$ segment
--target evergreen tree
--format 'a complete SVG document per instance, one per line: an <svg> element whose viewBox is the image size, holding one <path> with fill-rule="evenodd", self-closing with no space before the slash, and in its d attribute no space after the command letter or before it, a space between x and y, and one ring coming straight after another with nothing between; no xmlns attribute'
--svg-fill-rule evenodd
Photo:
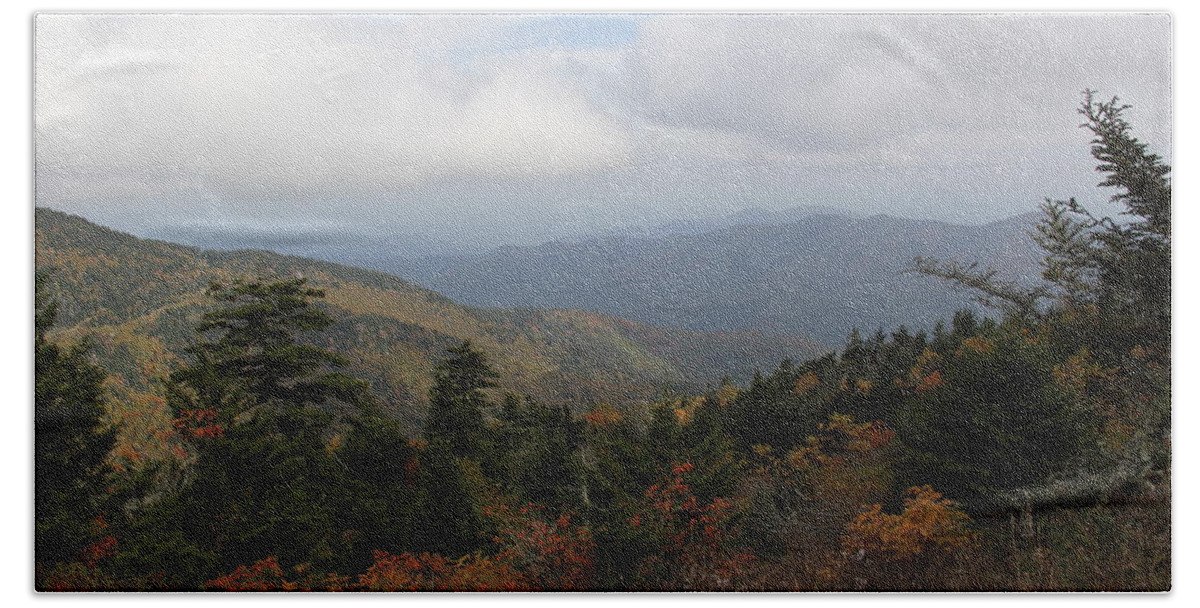
<svg viewBox="0 0 1200 608"><path fill-rule="evenodd" d="M372 554L376 549L396 554L419 549L417 535L423 504L420 452L395 421L378 418L368 418L356 422L346 434L341 446L335 453L338 460L345 466L346 490L337 500L337 517L347 529L344 565L344 571L364 571L372 562Z"/></svg>
<svg viewBox="0 0 1200 608"><path fill-rule="evenodd" d="M311 563L331 566L340 542L334 508L347 487L343 467L326 447L340 418L348 420L374 408L366 383L330 369L343 364L341 357L300 340L301 334L324 329L333 321L310 301L324 293L306 287L304 278L276 282L236 282L230 286L213 285L208 293L225 306L206 314L197 329L203 338L188 349L194 362L173 372L168 382L168 401L177 415L176 424L197 455L183 490L155 507L150 515L179 517L182 537L197 547L197 554L217 556L210 575L272 556L287 564Z"/></svg>
<svg viewBox="0 0 1200 608"><path fill-rule="evenodd" d="M827 419L832 407L831 400L834 396L838 385L833 379L836 360L832 354L796 366L789 360L784 360L776 371L765 377L758 376L748 389L740 393L727 408L722 411L723 425L740 450L747 453L754 445L769 445L775 450L784 452L804 443L819 423Z"/></svg>
<svg viewBox="0 0 1200 608"><path fill-rule="evenodd" d="M297 424L306 418L304 410L319 409L325 413L357 415L361 410L373 410L373 401L364 382L330 369L341 367L346 363L341 357L325 349L298 341L298 333L325 330L333 320L310 301L325 296L323 291L305 287L306 279L292 279L273 283L235 281L232 286L212 285L207 293L224 307L206 314L196 329L204 338L186 349L195 362L172 373L170 384L175 398L195 409L212 409L227 427L238 416L253 409L275 415L275 422L282 425Z"/></svg>
<svg viewBox="0 0 1200 608"><path fill-rule="evenodd" d="M1046 217L1038 227L1037 242L1047 253L1044 262L1044 278L1057 287L1059 309L1071 316L1098 316L1098 327L1088 332L1092 348L1119 355L1137 344L1149 349L1161 362L1170 360L1171 218L1171 168L1132 134L1132 128L1122 115L1130 107L1114 98L1106 102L1096 100L1093 91L1085 91L1085 100L1079 111L1085 118L1083 126L1093 134L1091 153L1098 162L1096 170L1106 176L1099 186L1117 188L1110 201L1123 205L1128 221L1119 222L1107 217L1097 218L1076 200L1046 202Z"/></svg>
<svg viewBox="0 0 1200 608"><path fill-rule="evenodd" d="M447 556L458 557L484 547L484 543L480 536L482 524L475 510L474 500L463 473L461 461L456 458L447 442L439 438L430 442L421 456L421 468L423 495L417 533L417 543L423 550Z"/></svg>
<svg viewBox="0 0 1200 608"><path fill-rule="evenodd" d="M1034 238L1044 251L1042 286L1022 287L995 280L995 271L978 272L974 266L917 259L915 270L970 286L1007 314L994 353L967 358L997 366L987 372L1003 382L984 391L987 380L968 370L964 378L945 377L952 389L974 392L990 410L958 417L972 429L941 429L952 442L926 437L929 453L944 452L946 462L970 463L973 455L988 452L1008 443L1015 457L1001 463L1016 465L1008 471L993 466L983 471L962 471L959 480L1002 487L1044 480L1054 466L1070 460L1068 452L1083 450L1080 438L1090 436L1100 417L1108 429L1124 429L1092 449L1092 467L1114 460L1147 474L1152 467L1166 467L1170 400L1171 168L1134 136L1117 99L1098 101L1092 91L1086 91L1079 111L1093 136L1091 152L1104 179L1098 186L1116 188L1110 200L1124 206L1125 221L1095 216L1074 199L1048 202ZM964 455L951 457L947 449L970 432L984 434ZM1025 344L1040 344L1054 352L1031 354ZM961 413L964 396L954 397L953 408ZM990 404L995 395L1005 395L1007 400ZM1048 375L1054 374L1058 387L1048 385ZM1035 378L1018 372L1023 368L1037 373ZM1109 467L1124 476L1127 466Z"/></svg>
<svg viewBox="0 0 1200 608"><path fill-rule="evenodd" d="M496 430L496 465L495 478L523 501L548 506L553 513L580 510L580 491L579 452L582 441L582 424L573 419L566 406L554 407L541 404L529 398L520 399L508 394L501 407Z"/></svg>
<svg viewBox="0 0 1200 608"><path fill-rule="evenodd" d="M115 444L115 428L104 424L103 382L107 373L90 361L86 345L64 348L48 339L48 333L57 318L57 303L45 302L40 282L36 287L35 335L35 557L38 563L47 566L72 560L96 535L95 518L101 514L99 501L103 495L107 456Z"/></svg>
<svg viewBox="0 0 1200 608"><path fill-rule="evenodd" d="M904 381L903 404L893 422L906 449L901 487L930 484L959 501L979 501L996 492L1034 486L1076 464L1086 445L1095 438L1091 431L1096 423L1088 409L1073 401L1055 377L1061 377L1063 351L1049 340L1036 340L1017 323L1011 323L947 342L945 351L926 350Z"/></svg>
<svg viewBox="0 0 1200 608"><path fill-rule="evenodd" d="M636 507L647 489L661 473L652 458L643 433L639 432L634 423L608 406L600 406L588 416L594 420L585 427L585 444L583 449L584 481L587 491L585 518L592 530L596 540L595 556L597 580L602 581L605 589L628 589L635 585L637 566L644 557L652 552L651 540L639 529L631 527L630 521L636 514Z"/></svg>
<svg viewBox="0 0 1200 608"><path fill-rule="evenodd" d="M733 442L724 429L724 406L719 403L716 392L711 392L698 403L689 423L681 429L680 438L683 450L673 458L675 462L688 462L696 466L690 481L691 490L701 501L707 503L718 497L727 498L734 496L743 479L743 463L735 451Z"/></svg>
<svg viewBox="0 0 1200 608"><path fill-rule="evenodd" d="M425 426L425 437L431 444L437 441L443 441L455 457L479 457L483 452L483 446L486 436L483 413L493 405L481 391L495 386L494 380L497 376L488 363L486 356L465 340L461 345L447 350L450 356L438 363L435 369L435 384L430 392L430 407Z"/></svg>
<svg viewBox="0 0 1200 608"><path fill-rule="evenodd" d="M1161 363L1170 362L1171 168L1134 136L1123 114L1129 107L1116 100L1097 101L1093 91L1086 91L1079 113L1086 118L1082 126L1093 134L1091 153L1098 163L1096 170L1105 176L1098 186L1117 188L1110 201L1123 205L1126 221L1119 222L1107 217L1096 217L1075 199L1045 202L1045 215L1033 237L1043 250L1043 286L1024 287L996 279L996 270L979 271L976 266L917 257L913 270L956 282L975 290L980 301L1028 324L1050 323L1060 328L1063 338L1105 354L1116 364L1135 346L1142 346Z"/></svg>

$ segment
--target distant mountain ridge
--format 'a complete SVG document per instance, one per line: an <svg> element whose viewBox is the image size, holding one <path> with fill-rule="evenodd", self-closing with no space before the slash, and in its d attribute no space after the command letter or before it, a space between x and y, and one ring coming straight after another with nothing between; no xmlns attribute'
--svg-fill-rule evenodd
<svg viewBox="0 0 1200 608"><path fill-rule="evenodd" d="M832 347L842 344L851 329L927 328L961 308L975 307L968 294L936 279L904 273L915 256L929 256L994 266L1007 279L1029 284L1039 280L1041 253L1028 235L1040 215L1032 213L977 226L884 216L859 217L799 211L801 218L772 224L770 215L761 223L743 222L696 234L681 232L659 236L611 236L579 241L558 241L532 247L505 246L486 254L436 257L397 261L389 271L476 306L521 306L586 309L655 325L702 331L754 331L811 336Z"/></svg>
<svg viewBox="0 0 1200 608"><path fill-rule="evenodd" d="M597 401L629 406L651 400L669 386L691 391L718 383L724 374L745 381L757 369L772 369L783 357L802 358L819 354L819 347L804 338L771 336L755 332L704 333L652 327L600 314L575 310L483 309L464 307L437 293L384 273L262 251L211 251L139 238L102 227L75 216L40 208L35 211L36 269L48 273L49 293L61 303L57 336L70 340L89 335L102 364L135 391L153 392L155 379L164 377L194 334L193 328L202 314L216 305L203 294L211 282L237 279L307 277L312 286L328 292L322 304L336 322L316 340L351 361L349 372L369 380L375 391L411 431L420 428L433 367L449 348L468 338L491 358L502 379L500 389L582 409Z"/></svg>
<svg viewBox="0 0 1200 608"><path fill-rule="evenodd" d="M293 227L285 229L252 228L233 226L182 225L157 227L147 232L149 238L201 248L227 251L258 249L289 255L309 257L348 265L380 270L377 263L381 260L401 259L436 255L455 255L470 252L465 248L417 234L354 230L346 227Z"/></svg>
<svg viewBox="0 0 1200 608"><path fill-rule="evenodd" d="M785 224L816 215L845 215L849 217L857 217L857 215L826 206L814 205L806 205L779 210L769 210L758 207L747 208L728 215L693 219L677 220L651 226L625 226L600 232L585 239L560 239L568 241L575 241L625 237L640 238L658 238L677 235L697 235L738 226Z"/></svg>
<svg viewBox="0 0 1200 608"><path fill-rule="evenodd" d="M261 249L289 255L295 255L388 272L397 261L432 256L455 256L482 253L489 249L469 242L457 242L405 231L391 231L383 227L359 228L331 225L272 226L268 228L233 225L184 224L180 225L163 225L142 229L141 236L199 248L220 250ZM582 236L553 239L569 242L576 242L609 237L653 238L682 234L698 234L739 225L778 224L820 214L839 214L838 210L830 207L810 205L780 210L770 210L754 207L727 215L677 220L651 225L632 224L603 230Z"/></svg>

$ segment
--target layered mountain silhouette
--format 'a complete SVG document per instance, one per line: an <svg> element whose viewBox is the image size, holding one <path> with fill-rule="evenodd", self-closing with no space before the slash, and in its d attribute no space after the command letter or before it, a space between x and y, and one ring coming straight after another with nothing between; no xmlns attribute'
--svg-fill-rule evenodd
<svg viewBox="0 0 1200 608"><path fill-rule="evenodd" d="M959 309L976 307L967 292L934 278L906 273L916 255L957 260L997 268L1002 278L1023 283L1038 282L1041 253L1028 234L1040 215L1031 213L984 225L970 226L885 216L851 217L801 207L792 214L751 214L706 231L699 225L664 226L650 236L610 236L575 242L557 241L534 247L505 247L480 255L430 257L392 261L388 270L470 305L586 309L655 325L702 331L753 331L812 337L833 348L842 344L853 328L867 332L906 325L911 329L927 329Z"/></svg>

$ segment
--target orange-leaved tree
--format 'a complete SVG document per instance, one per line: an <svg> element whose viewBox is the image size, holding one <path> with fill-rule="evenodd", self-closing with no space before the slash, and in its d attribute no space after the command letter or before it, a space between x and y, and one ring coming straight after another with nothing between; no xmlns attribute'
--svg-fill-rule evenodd
<svg viewBox="0 0 1200 608"><path fill-rule="evenodd" d="M871 505L848 524L842 542L848 572L854 574L856 587L896 589L931 589L955 563L975 543L976 535L969 527L970 517L958 508L954 502L944 498L929 485L909 488L901 514L884 513L880 504Z"/></svg>

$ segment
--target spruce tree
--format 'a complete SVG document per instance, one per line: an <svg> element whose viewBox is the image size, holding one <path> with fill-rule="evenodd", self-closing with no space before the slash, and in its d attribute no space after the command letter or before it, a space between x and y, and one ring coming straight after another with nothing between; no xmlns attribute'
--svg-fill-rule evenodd
<svg viewBox="0 0 1200 608"><path fill-rule="evenodd" d="M230 287L214 283L208 292L222 307L205 315L196 329L202 338L187 349L195 362L172 373L171 386L192 389L176 395L195 407L215 410L222 422L228 425L238 416L252 409L276 417L279 424L294 424L314 414L314 408L329 414L355 415L363 410L372 410L373 402L365 383L333 369L344 366L344 359L328 350L299 341L302 334L326 329L333 320L313 304L311 300L325 296L323 291L306 287L304 278L269 283L235 281Z"/></svg>
<svg viewBox="0 0 1200 608"><path fill-rule="evenodd" d="M72 560L94 537L97 529L93 521L100 514L99 501L103 495L107 456L115 444L116 429L104 423L103 382L107 373L89 360L86 345L63 347L51 341L47 334L57 319L57 303L45 303L40 283L36 289L35 330L35 559L39 564L47 566Z"/></svg>
<svg viewBox="0 0 1200 608"><path fill-rule="evenodd" d="M177 426L197 454L188 485L172 499L177 505L163 504L156 511L182 519L176 526L203 553L217 556L214 574L231 572L235 567L273 556L285 564L331 565L341 534L336 528L335 507L345 488L344 468L326 447L341 423L376 409L365 382L334 370L344 361L329 351L302 341L307 333L326 329L333 321L311 301L325 294L305 286L304 278L274 282L236 282L230 286L213 285L208 293L223 306L207 314L196 328L201 338L187 350L194 360L169 376L168 400L177 415Z"/></svg>
<svg viewBox="0 0 1200 608"><path fill-rule="evenodd" d="M448 450L456 457L479 457L483 452L483 445L486 439L483 412L493 405L481 391L495 386L494 379L498 376L490 366L485 355L474 347L469 341L464 341L461 345L448 349L449 356L435 367L435 384L430 392L430 407L425 426L425 437L431 444L436 441L444 442Z"/></svg>
<svg viewBox="0 0 1200 608"><path fill-rule="evenodd" d="M1171 168L1134 136L1119 100L1099 101L1093 91L1086 91L1079 112L1085 118L1081 127L1092 133L1091 153L1103 178L1098 186L1115 189L1109 200L1122 206L1123 220L1096 216L1075 199L1047 202L1033 238L1044 251L1042 285L1027 287L996 280L996 270L978 271L976 266L917 259L914 270L960 283L977 291L983 301L1007 313L999 326L981 323L978 332L989 340L974 355L948 358L943 377L945 390L932 391L906 408L907 444L929 460L915 462L917 469L941 469L950 483L983 491L1037 485L1052 475L1083 467L1104 470L1104 475L1069 484L1078 495L1119 478L1129 487L1154 467L1167 467L1170 399ZM1111 435L1098 442L1093 439L1097 431Z"/></svg>
<svg viewBox="0 0 1200 608"><path fill-rule="evenodd" d="M1129 108L1114 98L1100 102L1089 89L1078 112L1086 119L1081 126L1093 134L1091 154L1097 162L1096 171L1105 176L1098 186L1115 189L1109 200L1122 206L1123 220L1094 215L1076 199L1047 201L1043 206L1045 216L1036 228L1035 241L1043 250L1043 284L1029 287L999 280L995 269L980 270L976 265L917 257L912 271L944 278L974 290L979 301L1027 324L1050 323L1060 327L1064 336L1074 335L1075 341L1117 363L1135 346L1143 347L1158 363L1170 364L1171 223L1171 167L1136 137L1124 115Z"/></svg>
<svg viewBox="0 0 1200 608"><path fill-rule="evenodd" d="M420 456L421 466L422 508L417 519L416 543L424 550L450 557L457 557L484 547L479 531L483 528L482 523L476 512L474 500L464 475L461 460L455 457L448 444L442 438L431 441Z"/></svg>

